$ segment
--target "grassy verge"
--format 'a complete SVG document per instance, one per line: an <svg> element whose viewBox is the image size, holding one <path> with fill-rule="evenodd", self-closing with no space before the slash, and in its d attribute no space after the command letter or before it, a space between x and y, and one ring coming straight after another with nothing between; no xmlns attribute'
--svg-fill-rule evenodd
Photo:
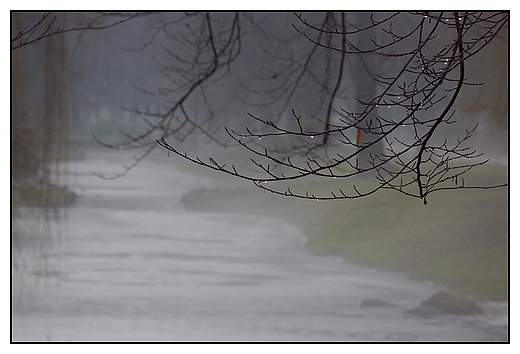
<svg viewBox="0 0 520 354"><path fill-rule="evenodd" d="M77 196L72 192L63 187L51 185L47 187L37 186L39 185L16 184L11 187L12 197L12 205L28 207L64 207L73 203Z"/></svg>
<svg viewBox="0 0 520 354"><path fill-rule="evenodd" d="M482 300L507 300L508 290L508 188L489 190L463 190L437 193L430 196L426 207L418 199L407 197L392 191L382 191L365 198L348 201L312 201L281 197L261 190L246 182L219 174L209 173L218 181L219 188L197 190L185 195L184 202L188 207L199 210L235 212L277 217L299 226L309 239L308 247L313 253L321 255L332 254L339 256L351 263L405 273L414 278L433 281ZM485 165L470 175L472 181L489 183L507 180L507 167L501 166ZM317 195L328 195L331 185L330 179L327 183L318 181L306 186L291 185L291 191L298 187L309 188ZM186 167L195 172L210 173L203 168Z"/></svg>

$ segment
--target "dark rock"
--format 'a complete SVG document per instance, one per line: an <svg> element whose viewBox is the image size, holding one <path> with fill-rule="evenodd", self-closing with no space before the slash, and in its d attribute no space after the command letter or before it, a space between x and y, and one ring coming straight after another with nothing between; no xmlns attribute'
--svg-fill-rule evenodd
<svg viewBox="0 0 520 354"><path fill-rule="evenodd" d="M472 300L464 296L458 294L450 293L446 291L440 291L422 302L418 308L407 311L404 313L414 314L420 317L431 317L444 314L457 315L475 315L483 313L482 309Z"/></svg>

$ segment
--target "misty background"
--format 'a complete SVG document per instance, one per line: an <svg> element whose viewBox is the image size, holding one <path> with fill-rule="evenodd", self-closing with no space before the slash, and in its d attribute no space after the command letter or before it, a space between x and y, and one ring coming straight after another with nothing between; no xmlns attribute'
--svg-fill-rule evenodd
<svg viewBox="0 0 520 354"><path fill-rule="evenodd" d="M189 33L195 28L197 14L151 13L99 30L90 29L52 36L11 51L11 186L13 339L25 341L59 340L289 340L365 341L506 340L508 333L508 189L450 192L432 198L428 206L392 191L350 202L331 202L317 209L313 201L286 200L258 190L254 185L211 172L170 155L155 143L170 126L157 130L145 138L127 143L150 128L149 117L135 112L164 112L175 103L177 78L168 71L173 58L190 58ZM241 13L239 55L211 83L185 100L186 115L205 130L178 129L170 138L176 148L207 160L208 156L235 163L249 163L247 151L239 147L222 147L230 141L224 129L266 131L264 126L247 114L273 120L289 130L297 127L291 110L304 117L306 126L321 130L328 107L321 84L334 85L326 77L340 54L323 51L313 57L311 72L324 76L319 79L306 75L293 91L275 76L289 59L301 64L313 44L293 29L300 24L294 13ZM465 64L468 78L485 85L465 88L457 102L457 125L438 132L440 138L456 139L459 133L479 123L470 145L491 161L471 177L486 184L502 183L508 179L508 78L508 26L489 45ZM446 289L465 295L484 311L474 316L416 316L405 314L433 294ZM353 107L364 88L358 64L355 58L345 71L340 92L331 104L335 125L342 121L342 107ZM58 13L55 21L65 28L87 23L101 25L116 22L133 14ZM42 18L40 13L12 13L12 34ZM387 60L365 59L373 74L396 70ZM393 28L404 33L414 24L403 15ZM319 25L324 13L306 13L305 19ZM299 187L326 191L328 186L315 181ZM131 170L125 170L151 146L155 149ZM225 31L232 14L217 13ZM284 149L293 142L289 140L274 147ZM104 178L128 172L112 181ZM400 138L411 137L403 128Z"/></svg>

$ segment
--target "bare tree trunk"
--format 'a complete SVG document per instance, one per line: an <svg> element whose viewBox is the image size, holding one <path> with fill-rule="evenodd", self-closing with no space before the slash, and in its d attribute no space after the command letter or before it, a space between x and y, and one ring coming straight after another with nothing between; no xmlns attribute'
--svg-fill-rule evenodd
<svg viewBox="0 0 520 354"><path fill-rule="evenodd" d="M376 82L374 78L377 65L377 58L375 54L371 53L359 54L351 56L351 72L356 100L355 105L355 112L369 112L365 117L358 128L358 135L360 146L364 146L370 143L380 135L372 134L370 127L373 129L378 112L378 107L370 104L376 96ZM373 166L374 157L383 151L383 146L381 141L376 143L371 147L360 152L357 157L358 161L358 167L361 169L368 169ZM370 45L372 35L370 31L360 31L354 38L354 45L358 48L363 49ZM367 27L371 25L371 13L362 12L356 14L357 18L356 24L360 27ZM362 105L359 101L366 103Z"/></svg>

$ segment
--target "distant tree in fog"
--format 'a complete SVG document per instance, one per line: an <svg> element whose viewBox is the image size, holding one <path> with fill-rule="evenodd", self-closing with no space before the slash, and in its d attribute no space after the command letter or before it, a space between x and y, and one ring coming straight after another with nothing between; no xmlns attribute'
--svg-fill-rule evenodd
<svg viewBox="0 0 520 354"><path fill-rule="evenodd" d="M509 12L428 12L362 13L340 12L308 13L195 13L142 14L141 19L149 30L148 39L139 39L134 51L149 51L163 76L161 84L151 88L135 83L137 90L155 99L162 98L162 105L124 107L141 118L148 128L134 133L124 132L120 143L103 145L118 148L147 148L122 175L159 146L199 165L251 181L260 188L285 196L318 200L359 198L383 189L392 189L427 203L427 196L435 191L465 188L494 188L508 185L479 186L466 184L464 173L486 162L472 146L471 138L476 129L475 125L460 132L454 129L457 116L455 106L464 87L477 89L484 84L467 75L467 61L508 30ZM250 166L237 166L208 157L192 156L176 147L176 143L201 134L209 141L220 146L244 149L252 157ZM351 183L350 187L330 191L330 195L316 195L308 191L298 192L291 183L308 177L343 179ZM359 188L352 182L358 177L370 177L375 183L371 187ZM456 132L453 138L446 136L445 131Z"/></svg>

